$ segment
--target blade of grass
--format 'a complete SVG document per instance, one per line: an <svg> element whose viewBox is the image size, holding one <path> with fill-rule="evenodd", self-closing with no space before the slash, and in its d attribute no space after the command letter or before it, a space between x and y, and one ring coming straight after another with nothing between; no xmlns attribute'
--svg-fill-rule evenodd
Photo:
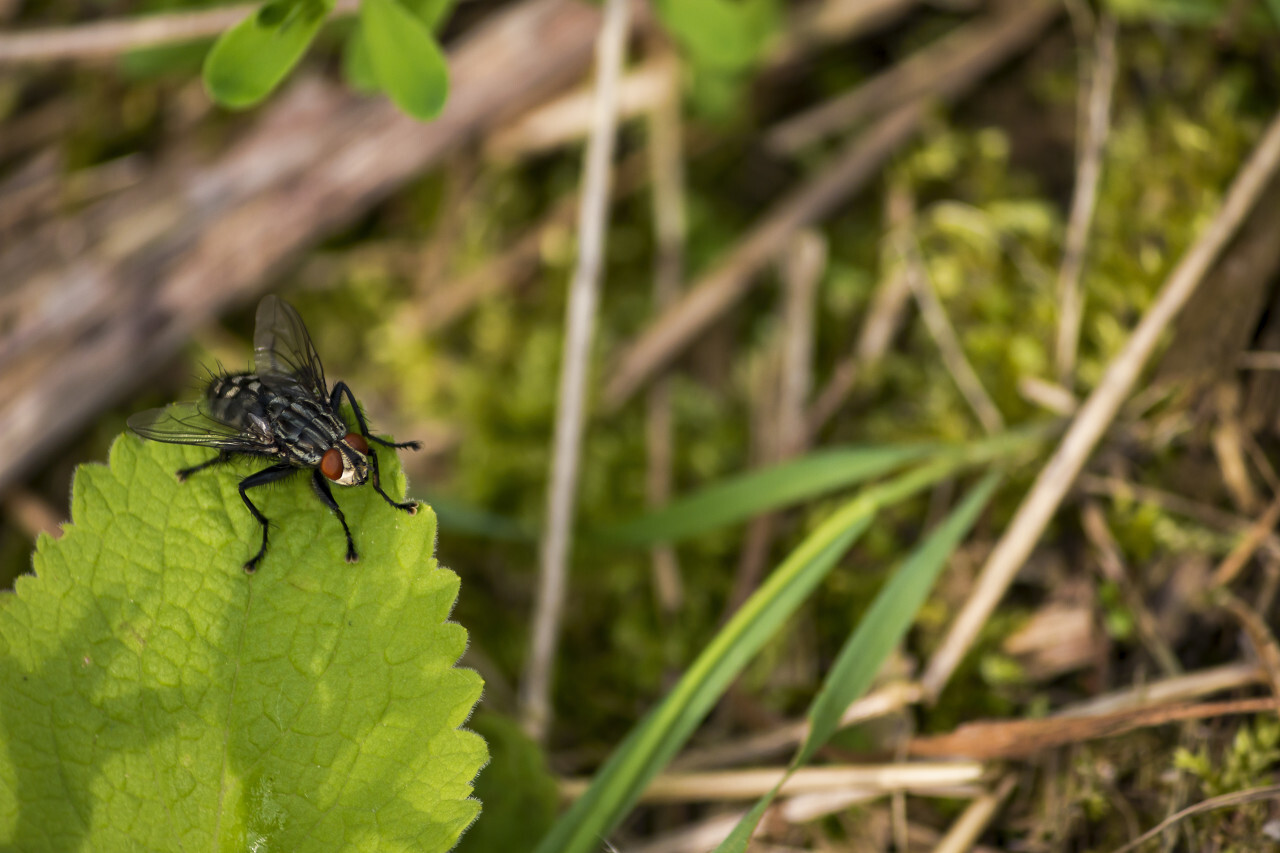
<svg viewBox="0 0 1280 853"><path fill-rule="evenodd" d="M923 444L824 450L781 464L753 471L718 482L657 510L599 531L595 538L640 546L683 539L722 526L745 520L764 511L869 480L940 451L942 445Z"/></svg>
<svg viewBox="0 0 1280 853"><path fill-rule="evenodd" d="M845 710L866 692L886 659L909 629L941 570L968 533L989 501L1000 479L999 472L990 472L934 532L896 569L840 652L809 712L810 731L783 778L769 793L765 794L739 822L715 853L743 853L766 810L791 774L807 763L838 729Z"/></svg>
<svg viewBox="0 0 1280 853"><path fill-rule="evenodd" d="M1006 456L1043 438L1051 425L1038 425L1027 429L1013 430L966 446L926 443L847 448L817 452L789 462L724 480L676 501L659 510L587 534L592 541L611 541L646 547L659 542L680 540L823 494L862 483L913 462L929 458L967 457L976 460Z"/></svg>
<svg viewBox="0 0 1280 853"><path fill-rule="evenodd" d="M883 484L867 489L843 504L813 531L782 563L718 633L665 699L634 729L597 773L587 792L572 805L538 846L536 853L585 853L596 848L601 838L616 826L654 775L677 753L730 682L833 567L838 559L868 526L879 508L893 505L966 467L1016 452L1027 446L1026 437L1004 436L1000 442L981 442L919 466Z"/></svg>

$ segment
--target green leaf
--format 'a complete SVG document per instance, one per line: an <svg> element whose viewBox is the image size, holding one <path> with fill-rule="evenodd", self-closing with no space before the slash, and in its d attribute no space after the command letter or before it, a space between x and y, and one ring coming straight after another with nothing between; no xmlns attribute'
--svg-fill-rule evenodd
<svg viewBox="0 0 1280 853"><path fill-rule="evenodd" d="M359 25L376 81L398 107L410 115L424 120L436 117L444 108L448 91L448 70L445 58L429 29L403 6L393 0L362 0Z"/></svg>
<svg viewBox="0 0 1280 853"><path fill-rule="evenodd" d="M639 518L603 529L593 538L610 539L640 546L683 539L729 524L744 521L760 513L863 482L945 449L938 444L908 444L887 446L819 451L798 459L724 480Z"/></svg>
<svg viewBox="0 0 1280 853"><path fill-rule="evenodd" d="M394 510L368 487L337 490L362 559L347 565L341 527L299 478L254 495L272 523L270 549L255 576L240 567L256 547L260 530L236 493L238 480L259 465L233 464L178 482L173 471L209 458L207 449L150 443L126 435L114 442L108 466L82 465L73 486L72 521L61 539L40 538L34 560L35 576L23 576L0 603L0 848L26 851L114 850L447 851L479 811L470 783L487 758L484 740L462 728L482 690L478 674L453 667L466 646L466 630L448 620L460 581L432 557L436 520L429 509L412 516ZM405 481L393 452L381 452L382 475L389 494L403 494Z"/></svg>
<svg viewBox="0 0 1280 853"><path fill-rule="evenodd" d="M342 68L344 77L351 88L361 93L370 94L381 90L374 71L367 44L361 27L357 25L350 33L344 50Z"/></svg>
<svg viewBox="0 0 1280 853"><path fill-rule="evenodd" d="M407 0L405 5L415 16L419 18L432 33L437 33L454 7L456 0Z"/></svg>
<svg viewBox="0 0 1280 853"><path fill-rule="evenodd" d="M330 8L328 3L302 2L283 7L280 3L267 4L224 33L215 43L205 59L203 76L206 89L215 101L229 108L246 108L259 102L273 90L299 60L324 21Z"/></svg>
<svg viewBox="0 0 1280 853"><path fill-rule="evenodd" d="M657 11L664 24L678 41L690 54L695 63L725 71L741 71L753 65L761 58L770 36L776 31L777 7L773 0L658 0Z"/></svg>
<svg viewBox="0 0 1280 853"><path fill-rule="evenodd" d="M809 712L810 732L790 765L787 775L807 763L838 729L845 710L868 690L885 661L909 629L939 574L989 501L1000 479L998 472L991 472L926 540L918 546L894 572L841 650ZM744 853L764 813L786 781L785 777L738 822L730 834L716 849L716 853Z"/></svg>
<svg viewBox="0 0 1280 853"><path fill-rule="evenodd" d="M476 780L476 793L485 804L484 813L464 836L455 853L522 853L547 831L554 821L560 800L557 779L550 773L540 747L526 736L515 721L496 713L480 711L470 725L488 741L492 759Z"/></svg>

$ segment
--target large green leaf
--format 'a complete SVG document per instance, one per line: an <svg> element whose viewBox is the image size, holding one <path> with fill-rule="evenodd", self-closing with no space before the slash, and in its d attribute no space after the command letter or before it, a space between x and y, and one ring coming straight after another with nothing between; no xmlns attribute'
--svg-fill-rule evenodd
<svg viewBox="0 0 1280 853"><path fill-rule="evenodd" d="M34 559L35 576L24 576L0 602L0 847L23 851L123 850L446 851L481 808L470 796L472 779L487 758L482 738L463 729L483 686L476 673L453 667L466 645L466 630L448 621L460 581L434 561L435 515L425 508L413 517L391 508L369 488L343 489L337 494L355 537L361 561L347 565L341 527L300 478L256 493L257 503L273 522L270 550L255 576L240 566L255 549L259 530L237 495L236 481L254 468L236 463L178 482L172 472L210 456L204 449L142 442L130 435L115 441L108 466L81 466L73 487L72 523L59 541L42 536ZM381 452L383 476L390 494L403 494L404 480L393 453Z"/></svg>
<svg viewBox="0 0 1280 853"><path fill-rule="evenodd" d="M448 91L448 71L446 59L425 23L395 0L362 0L359 27L368 61L379 87L386 92L397 106L410 115L424 120L436 117L444 108Z"/></svg>
<svg viewBox="0 0 1280 853"><path fill-rule="evenodd" d="M203 75L206 88L213 99L228 108L246 108L259 102L274 89L300 59L328 14L329 4L303 0L285 5L282 1L264 6L227 31L217 40L205 59Z"/></svg>

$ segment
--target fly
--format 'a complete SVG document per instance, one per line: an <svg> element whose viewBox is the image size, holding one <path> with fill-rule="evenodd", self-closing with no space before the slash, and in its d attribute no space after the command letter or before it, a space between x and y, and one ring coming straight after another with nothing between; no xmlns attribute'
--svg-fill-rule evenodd
<svg viewBox="0 0 1280 853"><path fill-rule="evenodd" d="M274 464L244 478L238 485L241 499L261 527L261 547L244 565L245 572L254 572L268 549L268 520L249 498L248 490L281 480L303 470L311 470L311 486L321 502L337 516L347 540L346 562L355 563L358 557L350 529L330 487L330 482L351 487L369 482L377 493L394 508L413 514L418 510L416 501L397 502L380 485L378 459L369 442L392 448L420 449L420 442L393 443L372 435L348 385L339 380L329 390L321 363L301 317L293 307L271 294L258 304L254 337L254 371L212 376L201 400L137 413L128 419L128 427L143 438L164 442L209 447L219 451L213 459L176 472L182 482L196 472L228 462L239 455L274 459ZM351 407L359 430L352 431L339 412L344 395Z"/></svg>

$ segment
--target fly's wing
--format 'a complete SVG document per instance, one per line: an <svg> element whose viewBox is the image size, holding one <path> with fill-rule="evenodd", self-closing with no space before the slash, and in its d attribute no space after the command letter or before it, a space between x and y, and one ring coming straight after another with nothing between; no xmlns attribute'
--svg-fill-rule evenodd
<svg viewBox="0 0 1280 853"><path fill-rule="evenodd" d="M328 390L322 365L302 319L294 308L274 295L267 295L260 303L257 311L254 337L255 371L267 386L276 390L300 387L322 401L328 399Z"/></svg>
<svg viewBox="0 0 1280 853"><path fill-rule="evenodd" d="M197 445L230 451L244 452L255 447L239 430L217 421L202 411L198 403L176 403L165 407L147 410L130 416L127 421L128 427L143 438L167 443Z"/></svg>

